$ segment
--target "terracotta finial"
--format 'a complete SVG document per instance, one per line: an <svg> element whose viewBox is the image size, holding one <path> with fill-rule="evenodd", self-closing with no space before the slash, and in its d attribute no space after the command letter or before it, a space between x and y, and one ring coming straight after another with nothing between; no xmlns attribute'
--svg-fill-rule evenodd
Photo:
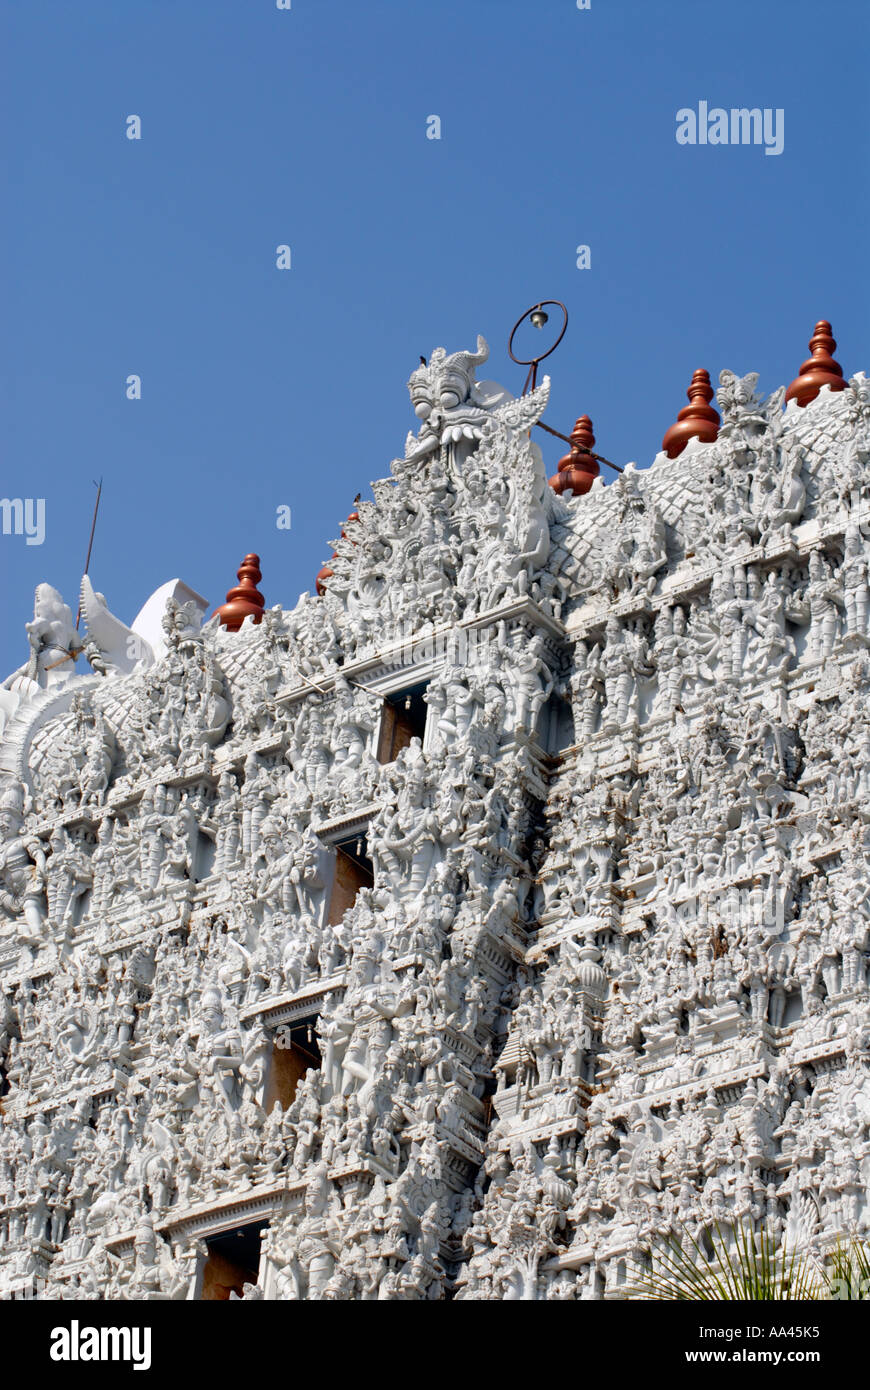
<svg viewBox="0 0 870 1390"><path fill-rule="evenodd" d="M669 428L664 437L662 447L669 458L674 459L680 455L691 438L697 438L704 443L714 442L719 432L720 416L710 404L714 394L708 371L704 369L696 369L686 394L690 404L679 411L677 421Z"/></svg>
<svg viewBox="0 0 870 1390"><path fill-rule="evenodd" d="M571 452L558 461L558 471L549 481L550 486L560 495L570 489L575 496L583 495L589 491L600 470L597 461L590 452L595 444L592 422L588 415L583 415L576 422L570 437Z"/></svg>
<svg viewBox="0 0 870 1390"><path fill-rule="evenodd" d="M816 325L809 346L812 356L801 365L798 376L787 389L785 400L796 399L801 408L817 397L822 386L828 385L833 392L845 389L846 383L840 364L834 360L833 355L837 345L832 333L831 323L821 319Z"/></svg>
<svg viewBox="0 0 870 1390"><path fill-rule="evenodd" d="M327 562L318 571L315 582L316 591L319 596L323 596L326 590L326 584L329 578L333 577L334 571ZM348 515L345 525L359 520L359 513L355 510ZM340 534L342 538L347 538L343 527ZM358 494L354 502L358 502L360 494ZM332 558L336 558L336 552L333 552Z"/></svg>
<svg viewBox="0 0 870 1390"><path fill-rule="evenodd" d="M315 584L317 596L323 596L326 590L326 582L333 576L334 572L328 563L324 563L321 567L316 576Z"/></svg>
<svg viewBox="0 0 870 1390"><path fill-rule="evenodd" d="M247 615L253 615L254 623L260 623L265 605L265 599L256 587L262 578L259 556L253 553L245 556L237 572L239 584L228 591L225 603L214 611L220 623L230 631L238 631Z"/></svg>

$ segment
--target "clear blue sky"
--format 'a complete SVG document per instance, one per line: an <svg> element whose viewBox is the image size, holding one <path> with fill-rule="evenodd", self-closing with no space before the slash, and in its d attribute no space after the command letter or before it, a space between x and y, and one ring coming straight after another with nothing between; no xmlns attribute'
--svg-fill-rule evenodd
<svg viewBox="0 0 870 1390"><path fill-rule="evenodd" d="M291 606L312 581L357 492L387 471L414 422L404 384L420 355L489 338L493 356L484 373L518 392L523 374L506 359L506 335L519 312L541 297L566 300L572 322L551 367L555 385L547 421L567 433L580 412L592 415L601 453L647 465L680 406L693 368L759 370L765 391L794 377L816 318L831 318L846 374L868 367L868 5L865 0L596 0L582 13L573 0L293 0L290 12L264 0L8 0L0 5L0 122L2 126L2 493L45 498L47 533L42 547L0 536L4 583L0 660L3 675L26 658L25 624L37 581L53 582L74 608L94 497L93 477L106 480L91 570L114 610L128 622L151 591L176 574L219 603L245 551L262 554L265 600ZM767 157L761 147L678 146L677 109L708 104L785 110L785 152ZM142 401L124 398L128 374L142 376ZM275 248L292 246L292 270L275 269ZM127 115L142 117L142 140L125 138ZM575 268L577 244L591 246L591 270ZM441 117L442 140L426 140L426 117ZM289 533L274 525L279 504L293 509ZM563 451L544 437L548 466Z"/></svg>

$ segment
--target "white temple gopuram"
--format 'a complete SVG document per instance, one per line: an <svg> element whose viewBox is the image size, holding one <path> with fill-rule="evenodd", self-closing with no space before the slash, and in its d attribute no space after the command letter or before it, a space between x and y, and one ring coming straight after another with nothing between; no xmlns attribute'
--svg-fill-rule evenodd
<svg viewBox="0 0 870 1390"><path fill-rule="evenodd" d="M26 662L0 689L0 1299L215 1300L621 1299L664 1240L740 1222L822 1255L841 1235L870 1227L870 603L870 381L840 372L828 323L820 322L796 382L762 401L754 377L721 371L714 409L707 372L696 372L682 416L649 468L627 467L604 485L587 416L549 486L535 427L547 408L548 380L520 399L476 376L488 353L435 351L408 383L420 429L348 520L316 587L291 609L266 606L257 556L249 555L218 614L181 579L162 585L128 628L85 578L80 633L59 593L39 585Z"/></svg>

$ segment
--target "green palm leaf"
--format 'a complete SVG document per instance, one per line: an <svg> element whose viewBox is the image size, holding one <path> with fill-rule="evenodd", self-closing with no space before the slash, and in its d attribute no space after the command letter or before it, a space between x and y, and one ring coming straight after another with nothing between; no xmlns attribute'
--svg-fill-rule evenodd
<svg viewBox="0 0 870 1390"><path fill-rule="evenodd" d="M834 1297L867 1298L870 1288L870 1255L867 1245L855 1240L836 1248L826 1269L820 1269L809 1255L777 1245L771 1233L765 1229L755 1232L741 1223L723 1228L718 1222L704 1233L704 1246L690 1232L650 1251L651 1267L637 1270L632 1286L626 1291L629 1298L675 1301L818 1301Z"/></svg>

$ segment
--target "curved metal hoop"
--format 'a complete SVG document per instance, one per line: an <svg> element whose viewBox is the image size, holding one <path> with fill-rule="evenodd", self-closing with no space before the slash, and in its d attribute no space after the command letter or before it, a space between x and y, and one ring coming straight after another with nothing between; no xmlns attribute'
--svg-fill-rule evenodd
<svg viewBox="0 0 870 1390"><path fill-rule="evenodd" d="M519 365L534 367L555 351L564 336L568 322L568 312L566 307L561 301L545 300L535 304L518 319L511 332L509 340L509 355L513 361ZM553 344L547 351L536 356L531 359L518 359L513 352L513 343L515 335L522 323L538 310L547 306L558 307L562 312L564 319L560 333Z"/></svg>

